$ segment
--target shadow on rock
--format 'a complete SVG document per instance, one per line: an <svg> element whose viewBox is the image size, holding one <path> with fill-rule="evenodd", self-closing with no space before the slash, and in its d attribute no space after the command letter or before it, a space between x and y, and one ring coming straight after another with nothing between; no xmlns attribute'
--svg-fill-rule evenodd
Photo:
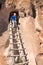
<svg viewBox="0 0 43 65"><path fill-rule="evenodd" d="M8 28L8 23L7 23L4 21L0 20L0 36L2 36L3 32L5 32Z"/></svg>

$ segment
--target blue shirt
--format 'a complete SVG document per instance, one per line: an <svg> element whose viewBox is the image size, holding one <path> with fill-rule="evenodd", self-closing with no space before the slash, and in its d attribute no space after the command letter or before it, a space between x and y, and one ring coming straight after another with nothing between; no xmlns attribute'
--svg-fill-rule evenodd
<svg viewBox="0 0 43 65"><path fill-rule="evenodd" d="M16 16L13 15L11 18L11 20L15 21L16 20Z"/></svg>

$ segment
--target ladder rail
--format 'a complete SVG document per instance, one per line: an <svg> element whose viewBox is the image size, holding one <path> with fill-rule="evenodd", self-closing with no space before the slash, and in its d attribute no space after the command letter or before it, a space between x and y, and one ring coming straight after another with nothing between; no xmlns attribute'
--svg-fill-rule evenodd
<svg viewBox="0 0 43 65"><path fill-rule="evenodd" d="M10 43L9 41L10 49L11 54L7 56L7 58L11 58L12 60L11 65L28 65L29 61L27 59L27 54L25 53L25 49L23 45L24 43L22 41L21 34L20 34L18 26L16 27L18 28L13 28L17 30L16 31L16 32L13 30L11 21L10 21L9 34L9 39ZM25 61L20 62L16 63L15 60L16 57L23 59L24 56ZM19 37L16 38L20 37L19 38L18 40L20 40L16 42L14 41L15 39L15 32L17 35ZM18 48L20 47L16 45L21 45L22 48ZM20 52L21 50L23 54L21 55L20 56ZM17 53L19 54L15 54L15 51L19 52ZM8 65L9 65L9 63L5 64ZM16 33L17 32L18 32L18 34ZM13 31L14 31L14 32L13 33ZM15 49L15 47L16 47L16 48ZM18 60L19 60L19 59L18 58Z"/></svg>
<svg viewBox="0 0 43 65"><path fill-rule="evenodd" d="M21 35L19 31L19 27L18 29L19 37L21 43L22 49L23 47L24 48L22 40L21 37ZM24 49L23 49L23 51L24 55L27 55L26 54ZM25 60L27 61L27 57L25 56Z"/></svg>

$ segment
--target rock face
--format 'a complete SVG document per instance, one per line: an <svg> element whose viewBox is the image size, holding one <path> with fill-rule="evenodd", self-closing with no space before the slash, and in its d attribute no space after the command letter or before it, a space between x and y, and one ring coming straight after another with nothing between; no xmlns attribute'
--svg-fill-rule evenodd
<svg viewBox="0 0 43 65"><path fill-rule="evenodd" d="M7 24L8 23L0 21L0 36L1 36L3 32L7 30L7 26L6 28Z"/></svg>
<svg viewBox="0 0 43 65"><path fill-rule="evenodd" d="M33 65L31 64L36 65L35 57L36 57L40 50L39 51L40 47L40 40L37 34L36 33L34 23L35 22L33 18L29 16L30 17L20 18L19 23L20 21L20 30L23 42L26 49L27 54L28 52L29 65ZM28 18L28 19L27 20L27 18ZM30 61L31 61L31 62L30 63Z"/></svg>
<svg viewBox="0 0 43 65"><path fill-rule="evenodd" d="M5 65L5 59L3 55L3 52L0 48L0 65Z"/></svg>
<svg viewBox="0 0 43 65"><path fill-rule="evenodd" d="M8 0L10 1L6 0L5 4L8 5L12 3L14 4L12 5L16 6L16 9L20 10L21 12L23 8L24 12L29 13L31 12L30 8L31 10L31 3L30 5L31 1L29 0Z"/></svg>
<svg viewBox="0 0 43 65"><path fill-rule="evenodd" d="M0 13L0 35L7 30L8 26L7 14L8 13L4 13L8 11L7 10L5 8L1 10Z"/></svg>
<svg viewBox="0 0 43 65"><path fill-rule="evenodd" d="M3 9L2 12L0 11L0 18L2 17L4 17L5 20L6 20L6 22L4 20L1 21L1 19L0 19L0 33L5 31L5 30L7 30L7 27L6 27L6 22L8 22L9 13L14 10L13 9L17 9L19 11L20 14L19 15L21 15L20 17L23 17L19 19L19 22L20 22L20 32L21 32L22 39L24 43L24 46L26 47L26 50L28 54L28 59L29 59L29 65L36 65L36 61L35 61L36 56L40 53L40 39L39 39L39 36L37 34L35 29L35 25L34 25L35 20L40 23L39 23L43 30L43 22L42 21L43 21L43 15L40 14L40 11L42 13L43 10L43 6L42 9L40 7L43 4L43 0L39 1L39 0L6 0L5 5L6 6L6 9ZM34 13L32 12L32 5L31 4L33 4L34 5L34 9L36 10L36 9L39 10L38 15L36 15L36 19L34 20L34 19L30 16L31 15ZM4 41L6 40L7 37L9 37L7 36L8 35L8 31L4 33L4 35L0 39L1 43L0 43L0 47L2 43L5 43ZM3 58L4 59L2 54L2 58L0 54L0 58L1 58L0 60L0 62L2 65L6 65L3 62L1 62L1 59ZM26 17L24 17L24 13L26 13ZM4 21L4 22L2 23L2 21ZM38 56L38 59L40 60ZM10 7L12 8L10 9ZM2 39L3 41L1 41ZM2 19L4 19L2 18ZM4 29L2 30L2 29ZM1 52L1 53L3 53ZM13 8L13 9L12 9ZM37 14L37 13L36 13ZM2 14L2 15L1 15ZM41 21L42 20L42 21ZM4 31L3 30L4 30ZM6 35L5 35L6 34ZM5 36L5 37L4 36ZM2 38L3 37L3 38ZM4 60L3 60L4 61ZM38 61L38 60L37 60ZM3 64L2 64L3 63Z"/></svg>
<svg viewBox="0 0 43 65"><path fill-rule="evenodd" d="M27 8L28 6L29 4L30 6L30 0L6 0L6 4L12 3L15 4L18 9L22 7Z"/></svg>
<svg viewBox="0 0 43 65"><path fill-rule="evenodd" d="M5 4L7 7L12 6L14 7L12 8L18 9L18 10L26 13L28 17L28 13L29 14L31 15L36 14L32 12L32 4L35 11L36 8L39 8L43 3L43 1L41 0L42 1L36 0L6 0Z"/></svg>

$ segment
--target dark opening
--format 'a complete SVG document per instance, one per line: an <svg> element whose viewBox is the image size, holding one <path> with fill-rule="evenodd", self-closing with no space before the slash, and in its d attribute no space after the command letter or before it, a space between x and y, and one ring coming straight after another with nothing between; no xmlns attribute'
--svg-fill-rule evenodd
<svg viewBox="0 0 43 65"><path fill-rule="evenodd" d="M6 0L0 0L0 11L3 6Z"/></svg>
<svg viewBox="0 0 43 65"><path fill-rule="evenodd" d="M2 7L2 3L0 3L0 11Z"/></svg>
<svg viewBox="0 0 43 65"><path fill-rule="evenodd" d="M40 2L38 1L40 0L36 0L36 3Z"/></svg>
<svg viewBox="0 0 43 65"><path fill-rule="evenodd" d="M36 12L35 7L32 3L32 17L36 18L34 17L36 17Z"/></svg>
<svg viewBox="0 0 43 65"><path fill-rule="evenodd" d="M13 10L15 11L11 11L9 15L9 23L11 19L11 17L15 12L16 14L17 19L16 20L18 25L19 23L19 14L18 10Z"/></svg>
<svg viewBox="0 0 43 65"><path fill-rule="evenodd" d="M41 5L40 8L43 8L43 5Z"/></svg>

